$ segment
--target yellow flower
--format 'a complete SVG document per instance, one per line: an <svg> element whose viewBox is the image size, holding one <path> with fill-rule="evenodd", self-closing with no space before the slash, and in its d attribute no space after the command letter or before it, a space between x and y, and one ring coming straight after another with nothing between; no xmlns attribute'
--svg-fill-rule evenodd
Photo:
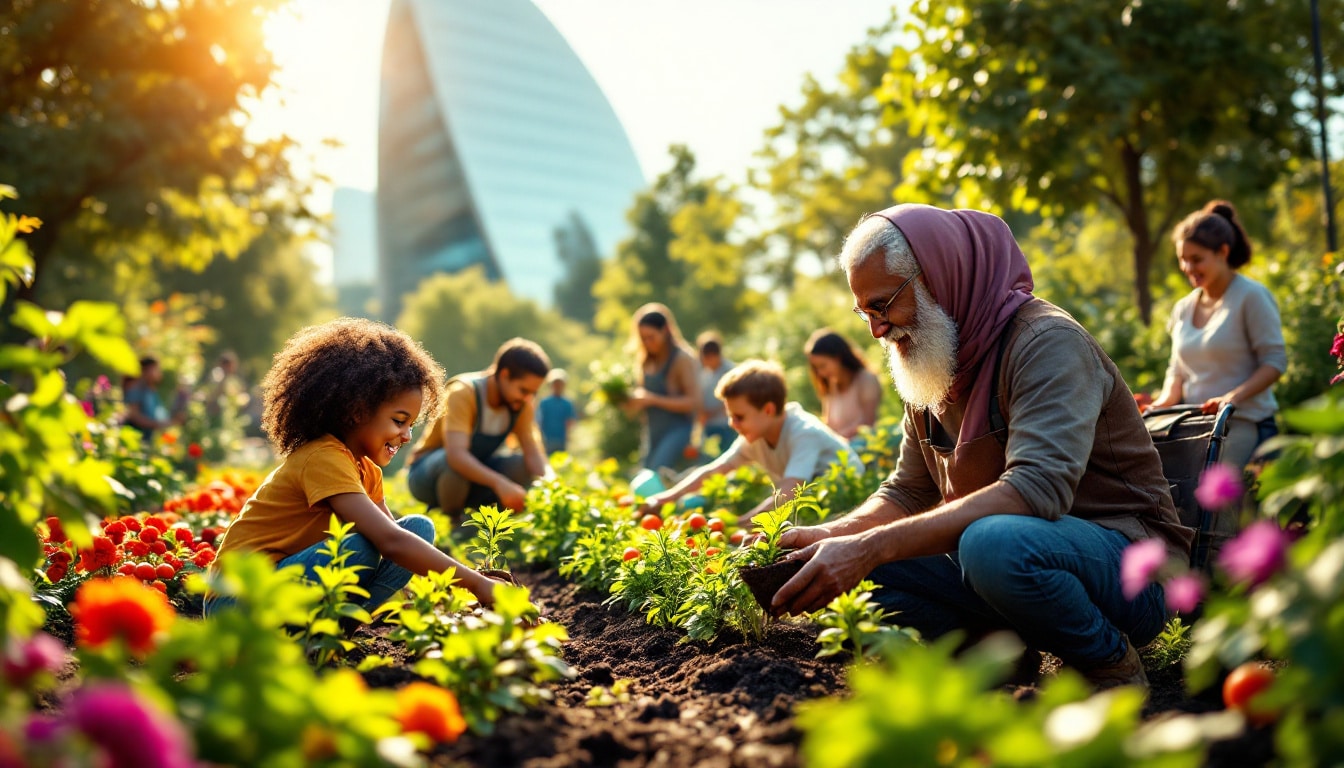
<svg viewBox="0 0 1344 768"><path fill-rule="evenodd" d="M17 219L17 231L20 233L31 233L42 226L42 222L39 218L22 215Z"/></svg>

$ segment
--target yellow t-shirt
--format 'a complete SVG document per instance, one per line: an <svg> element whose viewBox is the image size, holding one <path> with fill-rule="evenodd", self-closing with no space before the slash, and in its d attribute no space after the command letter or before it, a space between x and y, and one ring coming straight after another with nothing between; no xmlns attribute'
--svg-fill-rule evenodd
<svg viewBox="0 0 1344 768"><path fill-rule="evenodd" d="M477 397L473 381L484 373L472 373L453 378L445 385L444 406L440 416L431 427L426 430L424 438L414 451L409 462L413 463L425 454L444 446L447 433L464 433L470 435L474 432L477 413ZM534 402L528 400L519 413L510 434L517 440L532 431L535 442L540 440L535 427ZM487 404L487 413L482 425L482 434L499 434L508 427L508 408L490 409Z"/></svg>
<svg viewBox="0 0 1344 768"><path fill-rule="evenodd" d="M347 447L333 436L328 435L305 444L293 452L271 473L246 502L237 518L230 524L218 549L221 556L230 551L257 551L265 553L277 562L325 539L333 509L328 499L337 494L363 492L377 505L384 497L381 468L366 457L357 460Z"/></svg>

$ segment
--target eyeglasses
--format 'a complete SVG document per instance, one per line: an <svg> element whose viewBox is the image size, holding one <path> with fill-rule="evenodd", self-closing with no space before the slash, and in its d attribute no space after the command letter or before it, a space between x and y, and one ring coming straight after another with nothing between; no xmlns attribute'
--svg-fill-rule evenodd
<svg viewBox="0 0 1344 768"><path fill-rule="evenodd" d="M913 274L903 282L883 305L880 310L876 312L853 306L852 311L866 323L876 322L886 324L889 307L902 292L923 270L917 268Z"/></svg>

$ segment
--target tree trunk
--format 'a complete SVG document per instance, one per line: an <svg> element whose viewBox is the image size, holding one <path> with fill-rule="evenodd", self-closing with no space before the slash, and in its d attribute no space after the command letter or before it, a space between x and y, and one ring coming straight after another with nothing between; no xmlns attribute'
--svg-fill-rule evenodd
<svg viewBox="0 0 1344 768"><path fill-rule="evenodd" d="M1126 141L1122 144L1121 154L1126 196L1124 208L1125 219L1133 241L1133 259L1136 303L1143 323L1147 325L1151 318L1152 298L1149 282L1149 273L1154 250L1154 245L1148 219L1148 212L1144 203L1141 169L1142 154Z"/></svg>

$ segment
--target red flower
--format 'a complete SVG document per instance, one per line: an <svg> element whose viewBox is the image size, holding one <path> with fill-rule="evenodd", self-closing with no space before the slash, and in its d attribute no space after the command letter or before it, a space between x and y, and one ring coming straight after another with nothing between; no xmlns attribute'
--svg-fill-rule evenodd
<svg viewBox="0 0 1344 768"><path fill-rule="evenodd" d="M134 517L127 517L119 519L129 531L137 532L141 530L142 526L139 520Z"/></svg>
<svg viewBox="0 0 1344 768"><path fill-rule="evenodd" d="M56 543L62 543L68 540L63 530L60 519L52 515L45 520L50 531L49 541Z"/></svg>
<svg viewBox="0 0 1344 768"><path fill-rule="evenodd" d="M155 542L159 539L160 533L157 528L147 524L139 531L139 539L146 544L151 544Z"/></svg>
<svg viewBox="0 0 1344 768"><path fill-rule="evenodd" d="M132 539L127 541L124 546L125 551L130 555L138 558L146 556L149 552L149 545L141 541Z"/></svg>
<svg viewBox="0 0 1344 768"><path fill-rule="evenodd" d="M46 576L53 584L58 582L66 576L68 572L68 566L63 564L53 564L46 570Z"/></svg>
<svg viewBox="0 0 1344 768"><path fill-rule="evenodd" d="M149 516L144 521L144 525L148 527L154 527L161 533L165 531L168 527L168 523L162 518L158 516Z"/></svg>
<svg viewBox="0 0 1344 768"><path fill-rule="evenodd" d="M187 449L187 455L194 459L199 459L203 454L203 448L197 443L192 442Z"/></svg>
<svg viewBox="0 0 1344 768"><path fill-rule="evenodd" d="M173 535L177 542L187 546L191 546L193 542L193 534L189 528L182 527L173 529Z"/></svg>
<svg viewBox="0 0 1344 768"><path fill-rule="evenodd" d="M215 557L214 551L207 549L199 551L194 557L193 561L199 568L206 568L212 563Z"/></svg>
<svg viewBox="0 0 1344 768"><path fill-rule="evenodd" d="M110 538L115 543L120 544L123 542L127 532L126 524L120 521L114 521L104 525L104 534Z"/></svg>
<svg viewBox="0 0 1344 768"><path fill-rule="evenodd" d="M397 692L397 718L405 733L420 732L435 742L453 742L467 729L456 698L448 690L423 682L414 682Z"/></svg>
<svg viewBox="0 0 1344 768"><path fill-rule="evenodd" d="M159 555L163 555L167 553L167 544L162 540L156 540L149 545L150 551L155 554Z"/></svg>
<svg viewBox="0 0 1344 768"><path fill-rule="evenodd" d="M97 648L116 638L122 638L133 652L141 654L153 649L157 636L170 628L176 616L165 596L133 579L116 578L112 579L93 579L84 583L79 589L70 611L76 622L76 638L80 645Z"/></svg>

